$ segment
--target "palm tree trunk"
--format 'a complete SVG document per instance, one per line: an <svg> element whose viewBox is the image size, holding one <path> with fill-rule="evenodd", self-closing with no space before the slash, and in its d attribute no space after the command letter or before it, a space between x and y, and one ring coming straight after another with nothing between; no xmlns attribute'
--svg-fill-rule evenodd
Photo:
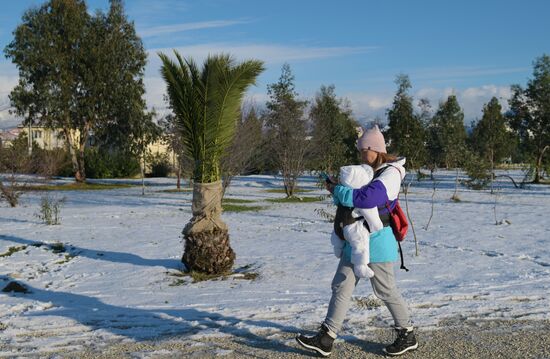
<svg viewBox="0 0 550 359"><path fill-rule="evenodd" d="M221 218L222 181L210 183L194 183L192 209L193 216L190 221L185 227L183 231L185 242L185 248L182 260L188 270L211 274L220 274L229 271L233 265L235 258L235 254L230 245L229 240L228 228Z"/></svg>

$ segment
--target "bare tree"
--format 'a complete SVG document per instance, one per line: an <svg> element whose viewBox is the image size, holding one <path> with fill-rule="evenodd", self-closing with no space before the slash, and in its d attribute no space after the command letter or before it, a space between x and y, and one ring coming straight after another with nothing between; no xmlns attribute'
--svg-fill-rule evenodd
<svg viewBox="0 0 550 359"><path fill-rule="evenodd" d="M66 150L61 148L58 148L50 150L44 150L40 151L40 156L37 158L33 158L33 162L37 162L32 166L35 167L38 174L43 175L46 179L50 179L54 176L58 174L63 167L70 165L70 159L68 154Z"/></svg>
<svg viewBox="0 0 550 359"><path fill-rule="evenodd" d="M181 188L181 178L184 177L190 178L192 174L193 163L189 156L184 152L184 139L178 126L175 115L169 114L159 121L159 125L162 129L162 138L168 145L169 149L175 153L175 160L173 164L174 170L177 177L176 187L179 191Z"/></svg>
<svg viewBox="0 0 550 359"><path fill-rule="evenodd" d="M433 217L434 211L434 200L436 192L438 182L434 180L432 182L433 187L433 191L431 197L431 211L429 219L425 227L426 232L427 231Z"/></svg>
<svg viewBox="0 0 550 359"><path fill-rule="evenodd" d="M418 242L414 226L414 224L409 212L408 199L408 195L410 187L412 183L412 179L407 185L403 187L404 197L405 195L406 213L408 218L411 225L411 229L412 229L415 242L415 253L417 257L419 254Z"/></svg>
<svg viewBox="0 0 550 359"><path fill-rule="evenodd" d="M223 195L229 186L234 176L238 175L250 170L253 165L254 160L254 156L257 152L262 140L262 123L258 116L254 105L251 104L244 107L242 111L242 117L237 126L235 136L221 163L221 167L223 179Z"/></svg>

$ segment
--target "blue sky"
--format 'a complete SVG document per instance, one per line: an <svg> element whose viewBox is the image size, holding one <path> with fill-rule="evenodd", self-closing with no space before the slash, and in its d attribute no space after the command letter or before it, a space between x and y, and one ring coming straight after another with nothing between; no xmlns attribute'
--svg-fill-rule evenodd
<svg viewBox="0 0 550 359"><path fill-rule="evenodd" d="M550 53L550 1L542 0L511 1L507 0L460 1L428 0L347 1L303 0L286 1L210 0L197 1L155 0L125 0L126 12L135 25L150 55L146 73L147 103L159 109L166 107L162 99L164 84L159 74L160 63L156 52L177 49L183 55L203 59L207 54L222 51L229 52L239 59L256 58L266 61L266 69L248 95L260 103L266 102L266 85L277 81L283 63L289 63L296 79L296 90L305 98L312 98L321 85L335 85L337 94L348 99L356 117L364 122L377 116L384 117L385 109L390 105L395 89L394 79L398 73L410 75L413 87L411 91L415 98L428 97L434 107L451 93L456 94L465 111L467 123L481 115L482 105L493 96L499 97L504 105L510 93L509 84L524 84L531 76L533 60L544 53ZM0 49L4 48L11 40L12 34L26 8L44 3L36 0L0 0ZM17 80L17 69L3 56L0 60L0 109ZM108 0L91 0L87 2L90 11L108 8ZM4 110L0 115L0 128L9 118Z"/></svg>

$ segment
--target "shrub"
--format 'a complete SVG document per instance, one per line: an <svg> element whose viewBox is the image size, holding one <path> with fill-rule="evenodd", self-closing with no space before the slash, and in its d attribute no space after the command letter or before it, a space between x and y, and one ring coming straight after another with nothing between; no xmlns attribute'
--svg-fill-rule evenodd
<svg viewBox="0 0 550 359"><path fill-rule="evenodd" d="M64 203L65 198L53 198L48 195L42 197L39 212L36 216L46 224L49 225L59 225L61 219L60 215L60 211Z"/></svg>
<svg viewBox="0 0 550 359"><path fill-rule="evenodd" d="M46 150L38 148L33 150L33 155L32 157L34 173L40 174L46 177L60 176L65 177L73 176L73 170L69 152L62 148L58 148L50 150Z"/></svg>
<svg viewBox="0 0 550 359"><path fill-rule="evenodd" d="M139 160L133 155L125 151L115 150L106 150L99 148L87 148L85 152L85 164L86 176L89 178L110 178L133 177L140 173L140 169Z"/></svg>
<svg viewBox="0 0 550 359"><path fill-rule="evenodd" d="M479 190L483 189L487 187L491 180L492 174L490 170L490 164L486 161L480 157L470 154L470 155L467 161L465 161L464 169L469 178L469 179L464 181L464 184L470 188L475 190Z"/></svg>
<svg viewBox="0 0 550 359"><path fill-rule="evenodd" d="M162 154L158 153L156 154L148 156L148 161L151 165L151 171L147 175L150 177L167 177L171 171L171 167L168 155L166 153Z"/></svg>

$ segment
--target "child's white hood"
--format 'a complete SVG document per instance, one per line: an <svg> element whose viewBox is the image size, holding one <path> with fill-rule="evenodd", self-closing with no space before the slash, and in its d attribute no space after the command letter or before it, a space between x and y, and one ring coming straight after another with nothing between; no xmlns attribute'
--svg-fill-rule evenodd
<svg viewBox="0 0 550 359"><path fill-rule="evenodd" d="M405 157L401 157L396 160L397 161L386 163L385 166L380 167L380 168L384 168L386 166L391 166L389 165L396 167L399 171L401 175L401 180L403 180L405 176L406 172L404 165L406 163L406 159Z"/></svg>
<svg viewBox="0 0 550 359"><path fill-rule="evenodd" d="M351 188L356 189L360 188L368 184L372 180L374 176L374 172L371 166L365 165L351 165L347 166L342 166L340 169L339 180L341 184Z"/></svg>

